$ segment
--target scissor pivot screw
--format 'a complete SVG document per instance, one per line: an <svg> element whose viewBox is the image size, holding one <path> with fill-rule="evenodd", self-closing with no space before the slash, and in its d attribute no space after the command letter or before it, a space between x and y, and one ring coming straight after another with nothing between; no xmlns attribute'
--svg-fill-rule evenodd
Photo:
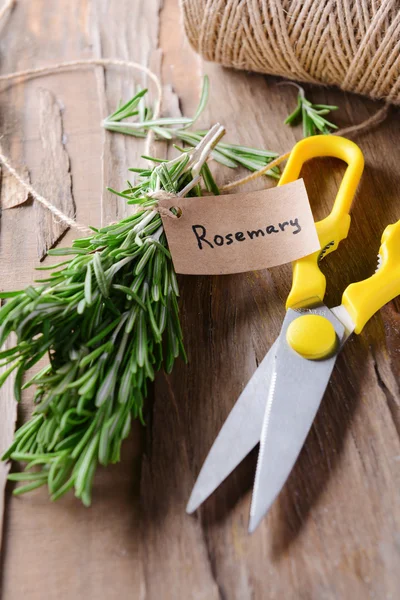
<svg viewBox="0 0 400 600"><path fill-rule="evenodd" d="M333 325L329 320L324 317L319 315L310 314L308 315L303 315L291 322L287 330L286 337L288 343L291 348L305 359L314 360L322 359L332 354L336 347L337 341L336 333Z"/></svg>

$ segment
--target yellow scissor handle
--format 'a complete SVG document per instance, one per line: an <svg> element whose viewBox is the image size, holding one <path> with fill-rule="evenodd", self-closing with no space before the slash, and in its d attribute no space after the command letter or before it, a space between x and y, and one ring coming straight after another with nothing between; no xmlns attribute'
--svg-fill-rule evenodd
<svg viewBox="0 0 400 600"><path fill-rule="evenodd" d="M397 223L387 226L383 234L379 251L380 259L381 263L379 269L369 278L360 282L349 285L343 294L342 303L349 313L355 325L355 333L360 333L368 320L382 307L387 303L400 294L400 219Z"/></svg>
<svg viewBox="0 0 400 600"><path fill-rule="evenodd" d="M303 139L294 146L278 185L283 185L298 179L303 165L307 160L318 157L334 157L345 161L348 165L337 194L332 211L327 217L316 223L317 232L322 249L293 263L293 284L286 303L286 308L304 305L312 298L317 298L322 301L325 294L326 280L318 265L319 260L325 255L337 249L339 242L347 237L350 224L350 209L364 166L364 159L360 148L353 142L342 137L329 135L320 135Z"/></svg>

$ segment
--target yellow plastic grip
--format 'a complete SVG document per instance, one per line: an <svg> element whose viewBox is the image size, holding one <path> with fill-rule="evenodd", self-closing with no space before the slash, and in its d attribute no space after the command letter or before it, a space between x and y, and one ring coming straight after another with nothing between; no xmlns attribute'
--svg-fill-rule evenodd
<svg viewBox="0 0 400 600"><path fill-rule="evenodd" d="M337 194L331 213L324 219L316 223L317 232L321 246L320 250L293 263L293 284L286 304L286 308L304 305L312 298L318 298L321 302L325 294L326 280L318 265L321 256L336 250L340 241L346 238L350 225L350 209L364 166L364 159L361 150L354 142L338 136L328 135L321 135L307 138L297 143L291 153L278 185L283 185L298 179L303 165L307 160L318 157L334 157L345 161L348 165Z"/></svg>
<svg viewBox="0 0 400 600"><path fill-rule="evenodd" d="M355 333L360 333L368 320L382 307L387 303L400 294L400 220L395 224L389 225L384 232L381 241L381 246L379 252L381 263L380 267L375 274L365 280L349 285L343 294L342 303L349 313L355 325Z"/></svg>

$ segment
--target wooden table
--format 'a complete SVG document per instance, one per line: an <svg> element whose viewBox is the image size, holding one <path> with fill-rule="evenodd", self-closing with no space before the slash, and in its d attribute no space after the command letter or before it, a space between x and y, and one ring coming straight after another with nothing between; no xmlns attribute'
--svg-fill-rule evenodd
<svg viewBox="0 0 400 600"><path fill-rule="evenodd" d="M1 554L3 600L82 599L183 599L354 600L399 598L400 580L400 414L399 410L400 342L399 300L389 304L345 348L299 460L279 499L254 535L246 534L256 456L253 452L195 516L185 515L185 505L202 461L232 405L278 333L290 282L289 266L266 271L223 277L180 277L182 321L190 365L177 364L171 376L159 375L148 403L147 428L135 427L119 465L100 471L95 482L93 507L86 509L71 495L51 505L44 489L13 499L10 484L6 488ZM113 57L139 61L161 74L166 94L165 115L180 108L186 116L194 112L203 73L210 74L211 98L202 122L205 127L219 120L226 126L229 141L285 152L301 137L301 131L281 124L295 103L296 89L276 86L276 79L231 71L204 62L190 50L180 27L177 0L128 1L86 0L21 0L0 26L0 73L79 58ZM2 148L43 194L70 211L75 203L79 221L97 225L127 214L123 202L104 191L106 185L121 189L129 167L137 165L144 145L134 139L101 131L100 120L122 99L131 97L136 83L146 83L142 75L125 69L91 67L2 87L0 98L0 128ZM328 279L327 301L334 305L347 283L366 277L375 267L381 232L385 225L400 218L400 112L393 108L386 122L356 138L366 157L366 169L354 208L351 236L323 266ZM23 199L23 194L3 172L0 215L1 289L21 288L31 282L38 259L58 238L62 229L32 200L6 211L12 198ZM330 159L306 165L303 173L316 219L327 213L343 173L343 165ZM341 127L362 121L380 109L377 103L335 90L307 88L312 100L341 106L334 119ZM12 434L15 406L9 384L0 391L0 450L7 445ZM219 182L228 182L243 174L221 167L215 172ZM27 415L29 396L18 411L20 421ZM5 487L6 466L0 470L0 495ZM257 181L249 190L272 185L272 181ZM165 144L158 144L157 154L166 155ZM74 238L70 230L63 240L65 246Z"/></svg>

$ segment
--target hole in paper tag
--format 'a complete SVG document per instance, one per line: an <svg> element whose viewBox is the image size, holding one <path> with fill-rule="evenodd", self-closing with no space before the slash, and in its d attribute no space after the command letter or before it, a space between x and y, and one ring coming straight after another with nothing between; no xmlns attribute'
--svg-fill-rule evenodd
<svg viewBox="0 0 400 600"><path fill-rule="evenodd" d="M174 208L181 212L179 219L162 218L176 273L191 274L226 274L257 270L279 265L296 260L319 250L320 245L303 179L294 182L271 189L254 192L217 196L165 199L158 203L165 208Z"/></svg>
<svg viewBox="0 0 400 600"><path fill-rule="evenodd" d="M171 206L169 210L175 215L177 219L181 218L182 214L182 208L181 208L178 206Z"/></svg>

